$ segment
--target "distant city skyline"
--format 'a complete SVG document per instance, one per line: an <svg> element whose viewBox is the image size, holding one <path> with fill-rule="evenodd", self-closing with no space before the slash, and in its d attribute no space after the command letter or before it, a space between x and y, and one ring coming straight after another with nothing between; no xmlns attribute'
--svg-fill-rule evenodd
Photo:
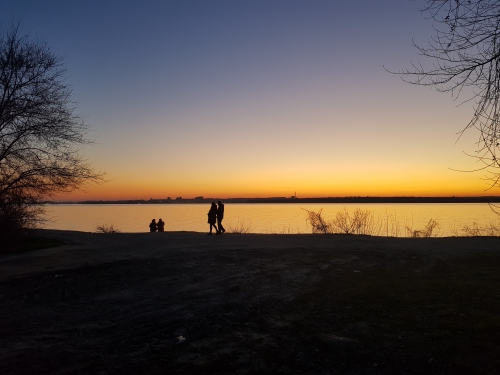
<svg viewBox="0 0 500 375"><path fill-rule="evenodd" d="M349 204L353 203L362 204L400 204L443 203L461 204L462 203L477 203L497 205L500 201L500 196L468 196L464 197L450 196L418 197L419 196L393 197L354 196L338 197L307 197L297 198L292 196L290 197L238 197L234 198L214 197L170 197L154 199L108 200L50 200L41 202L45 204L133 204L207 204L212 202L221 201L225 203L264 203L279 204L283 203L290 204L315 204L319 203L334 204Z"/></svg>
<svg viewBox="0 0 500 375"><path fill-rule="evenodd" d="M421 61L412 43L426 44L433 34L432 25L418 10L425 1L312 0L192 1L117 0L73 2L24 0L5 0L0 3L0 20L4 29L14 22L20 22L21 31L44 41L64 60L68 82L72 87L77 112L94 128L90 135L97 143L81 150L97 170L107 172L107 182L49 200L107 200L205 196L224 197L289 197L296 193L301 197L389 196L471 196L498 195L498 188L489 190L482 173L462 173L454 170L475 170L479 165L465 153L474 155L477 133L468 130L459 140L458 134L467 124L473 114L473 102L464 104L432 89L409 85L385 70L399 71Z"/></svg>

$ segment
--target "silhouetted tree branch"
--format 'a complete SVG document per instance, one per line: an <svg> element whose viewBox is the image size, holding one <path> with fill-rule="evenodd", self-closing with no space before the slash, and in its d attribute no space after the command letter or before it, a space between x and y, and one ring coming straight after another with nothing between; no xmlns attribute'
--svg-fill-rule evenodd
<svg viewBox="0 0 500 375"><path fill-rule="evenodd" d="M398 72L406 82L418 85L434 86L439 92L449 92L456 98L464 96L464 102L474 101L474 113L471 120L460 133L461 134L468 129L475 128L480 132L477 142L478 148L474 156L482 165L476 170L485 170L492 187L500 187L500 164L498 159L500 140L499 118L500 112L500 1L496 0L426 0L426 5L421 11L434 21L435 33L428 45L424 47L414 44L420 55L433 61L432 67L425 67L421 64L412 64L412 68Z"/></svg>
<svg viewBox="0 0 500 375"><path fill-rule="evenodd" d="M98 182L102 180L102 174L96 173L79 152L79 147L93 142L87 138L88 128L83 119L74 114L74 104L71 99L71 90L64 82L64 70L61 59L56 56L44 42L31 40L27 35L21 36L17 25L0 33L0 205L5 209L0 209L0 223L8 219L8 213L15 212L17 217L22 216L14 227L30 227L40 218L41 211L34 207L39 201L57 193L72 191L88 181Z"/></svg>

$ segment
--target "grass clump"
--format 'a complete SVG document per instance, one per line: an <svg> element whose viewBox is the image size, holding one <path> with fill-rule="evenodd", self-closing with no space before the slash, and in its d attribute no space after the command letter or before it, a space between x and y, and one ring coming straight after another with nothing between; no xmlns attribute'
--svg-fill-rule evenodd
<svg viewBox="0 0 500 375"><path fill-rule="evenodd" d="M366 210L357 209L351 214L345 207L344 210L337 212L333 219L328 220L322 215L322 208L317 212L304 209L307 213L307 217L306 221L311 225L313 233L328 234L343 234L366 235L388 235L397 236L398 231L398 227L394 216L389 216L384 220L370 211Z"/></svg>
<svg viewBox="0 0 500 375"><path fill-rule="evenodd" d="M311 226L313 233L330 234L345 234L368 235L378 235L382 230L383 225L382 221L371 212L366 210L357 209L351 214L345 207L344 210L337 212L334 218L328 221L323 215L321 209L317 212L304 209L307 213L308 216L306 220Z"/></svg>
<svg viewBox="0 0 500 375"><path fill-rule="evenodd" d="M239 217L236 223L231 222L227 224L228 232L228 233L239 234L244 234L251 233L252 227L251 223L248 223L243 220L239 221Z"/></svg>
<svg viewBox="0 0 500 375"><path fill-rule="evenodd" d="M477 237L486 236L495 237L500 236L500 226L490 222L484 226L480 226L477 222L473 222L472 224L468 225L467 224L462 227L458 229L453 227L451 230L454 236L471 237Z"/></svg>
<svg viewBox="0 0 500 375"><path fill-rule="evenodd" d="M307 222L312 226L312 233L329 234L342 234L365 235L395 237L399 237L400 231L400 226L395 215L391 215L387 214L385 218L374 214L372 211L357 209L351 213L345 207L342 211L338 211L333 219L328 220L323 216L321 208L318 212L302 209L307 212ZM428 223L423 229L415 230L411 227L407 225L406 230L407 235L415 238L437 236L439 233L440 226L438 222L431 218Z"/></svg>
<svg viewBox="0 0 500 375"><path fill-rule="evenodd" d="M107 233L105 234L114 233L119 233L120 231L112 224L106 225L108 224L103 224L101 225L97 225L96 228L96 232L99 233Z"/></svg>
<svg viewBox="0 0 500 375"><path fill-rule="evenodd" d="M344 210L337 212L331 223L335 233L353 234L362 235L375 235L380 233L381 227L381 223L372 212L366 210L356 209L351 215L344 207Z"/></svg>
<svg viewBox="0 0 500 375"><path fill-rule="evenodd" d="M428 238L434 236L434 237L438 236L440 227L439 223L433 219L430 219L426 226L422 229L418 230L414 230L411 226L406 226L407 234L408 232L409 237L416 238Z"/></svg>

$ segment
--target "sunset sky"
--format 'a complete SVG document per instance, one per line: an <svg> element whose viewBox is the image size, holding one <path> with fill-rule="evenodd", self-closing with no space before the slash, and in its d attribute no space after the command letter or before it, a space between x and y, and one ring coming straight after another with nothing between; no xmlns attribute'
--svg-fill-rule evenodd
<svg viewBox="0 0 500 375"><path fill-rule="evenodd" d="M0 20L4 26L19 20L23 32L44 40L63 59L79 113L91 125L96 144L81 150L97 170L105 171L108 182L98 186L88 186L85 191L57 197L61 200L217 197L265 197L297 195L301 197L347 196L383 196L498 195L499 188L485 191L489 186L482 178L484 173L460 173L451 169L466 170L478 167L475 161L463 153L474 154L477 133L469 131L458 140L458 132L465 127L472 115L472 103L459 106L449 94L440 94L431 88L414 86L383 70L402 70L421 60L411 42L424 45L433 34L432 24L418 10L425 1L395 0L155 0L130 1L126 0L1 0Z"/></svg>

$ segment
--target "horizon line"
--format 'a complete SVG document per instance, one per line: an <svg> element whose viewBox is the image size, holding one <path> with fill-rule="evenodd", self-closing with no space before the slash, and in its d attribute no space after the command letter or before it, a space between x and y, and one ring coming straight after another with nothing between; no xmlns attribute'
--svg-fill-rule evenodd
<svg viewBox="0 0 500 375"><path fill-rule="evenodd" d="M223 201L240 201L243 203L246 201L285 201L294 202L308 200L306 201L335 200L378 200L376 201L391 200L471 200L475 201L484 200L494 200L500 202L500 195L482 195L458 196L454 195L438 196L414 196L410 195L394 196L347 196L313 197L298 197L294 196L286 197L283 196L279 197L235 197L231 198L213 197L205 197L201 196L190 198L177 197L173 199L169 197L165 198L152 198L146 199L142 198L130 199L96 199L74 200L44 200L39 203L85 203L94 202L98 203L103 202L131 202L158 203L199 202L201 203L220 200Z"/></svg>

